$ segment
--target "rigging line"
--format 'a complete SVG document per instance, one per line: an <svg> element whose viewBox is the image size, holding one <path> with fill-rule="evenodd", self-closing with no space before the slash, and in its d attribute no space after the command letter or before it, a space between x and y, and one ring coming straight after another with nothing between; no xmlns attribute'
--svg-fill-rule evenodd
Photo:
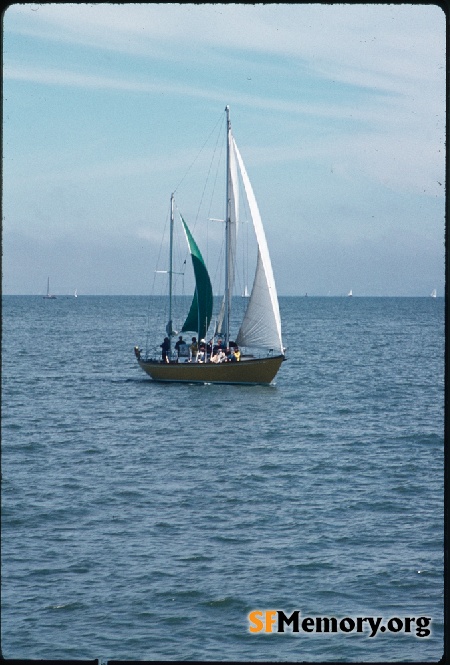
<svg viewBox="0 0 450 665"><path fill-rule="evenodd" d="M221 123L220 130L217 134L216 142L210 162L203 189L200 199L195 219L193 223L193 231L195 231L200 214L205 196L206 189L210 181L210 177L214 164L218 150L219 140L221 146L218 159L217 161L216 172L212 188L207 219L209 219L212 206L212 202L214 195L223 148L221 139L223 134L222 124ZM209 226L207 222L206 227L206 259L208 264L209 258Z"/></svg>
<svg viewBox="0 0 450 665"><path fill-rule="evenodd" d="M162 249L165 242L166 233L167 233L168 222L170 215L170 205L165 220L165 221L163 233L159 249L158 257L157 259L156 266L159 267L160 265ZM157 271L154 272L153 284L152 295L155 295L155 284Z"/></svg>
<svg viewBox="0 0 450 665"><path fill-rule="evenodd" d="M195 216L194 229L198 220L204 196L209 180L212 169L216 156L217 151L217 147L223 133L222 129L221 127L221 131L218 133L213 153L206 178L198 208L196 218ZM217 178L217 174L218 166L216 172L216 177L214 181L213 191L211 197L211 199L214 193L214 188ZM220 162L220 157L222 153L222 148L221 146L219 158L219 164Z"/></svg>
<svg viewBox="0 0 450 665"><path fill-rule="evenodd" d="M221 129L217 136L216 141L206 177L203 189L198 206L196 215L191 228L194 233L196 228L200 213L202 207L206 189L210 180L210 176L217 154L219 142L223 133L221 125ZM215 190L223 148L221 147L218 161L217 162L216 172L214 180L210 203L209 204L209 213L212 207L212 202ZM207 259L209 254L208 249L208 242L209 238L208 233L208 224L207 226L206 253ZM185 257L189 256L189 252L187 249ZM180 209L176 206L178 212L181 215ZM208 142L211 136L213 132L211 132L208 138ZM213 131L217 128L218 122L217 122Z"/></svg>
<svg viewBox="0 0 450 665"><path fill-rule="evenodd" d="M158 256L156 264L158 268L161 264L161 256L165 238L166 236L169 218L170 216L170 205L167 213L164 226L162 238L160 243ZM150 326L150 321L151 319L150 314L154 304L149 297L147 308L147 324L146 347L146 356L148 356L149 350ZM156 276L158 271L154 270L153 281L151 292L151 296L154 297L156 293ZM158 320L162 317L158 316Z"/></svg>
<svg viewBox="0 0 450 665"><path fill-rule="evenodd" d="M215 290L218 295L223 295L221 293L222 283L222 279L225 260L225 239L223 236L217 263L214 276L213 282ZM217 285L220 284L220 286Z"/></svg>
<svg viewBox="0 0 450 665"><path fill-rule="evenodd" d="M222 164L222 159L224 147L224 143L225 142L221 141L221 146L220 151L217 162L216 171L212 187L207 217L208 220L211 220L211 212L213 204L214 194L215 196L217 182L220 168ZM216 148L215 146L214 155L215 155L217 151L217 144L222 137L223 133L223 124L220 132L217 137ZM207 224L207 257L209 260L209 224ZM211 169L212 167L212 161L211 163Z"/></svg>
<svg viewBox="0 0 450 665"><path fill-rule="evenodd" d="M179 249L179 260L181 260L181 265L185 267L188 259L191 253L190 252L189 247L186 247L186 243L183 244L184 248L183 250ZM184 218L176 202L175 203L175 207L179 217L183 219L185 219ZM183 279L183 289L184 287L184 278ZM181 271L184 277L184 271Z"/></svg>
<svg viewBox="0 0 450 665"><path fill-rule="evenodd" d="M218 134L216 140L209 166L200 200L195 218L192 224L188 222L192 232L195 232L200 213L208 184L210 180L210 176L215 160L217 160L218 145L223 135L223 114L221 114L208 136L201 149L182 179L175 189L174 193L177 191L196 161L204 150L214 133ZM221 145L219 158L214 181L213 190L209 207L211 211L212 201L217 180L219 167L223 150L223 146ZM207 261L209 255L208 226L207 227L206 250ZM191 252L187 247L184 256L184 265ZM181 212L177 204L175 203L177 212L181 216ZM218 125L221 129L217 132Z"/></svg>
<svg viewBox="0 0 450 665"><path fill-rule="evenodd" d="M200 150L180 181L173 191L174 195L175 194L185 179L195 163L204 149L210 138L215 131L219 123L222 122L222 113L221 115L215 124Z"/></svg>
<svg viewBox="0 0 450 665"><path fill-rule="evenodd" d="M218 159L216 168L216 172L212 189L207 217L210 218L211 216L211 212L213 201L214 193L215 193L218 176L219 172L222 162L222 155L225 146L221 145L220 152ZM222 135L223 131L218 135L217 141L218 142ZM217 142L216 144L215 154L217 150Z"/></svg>

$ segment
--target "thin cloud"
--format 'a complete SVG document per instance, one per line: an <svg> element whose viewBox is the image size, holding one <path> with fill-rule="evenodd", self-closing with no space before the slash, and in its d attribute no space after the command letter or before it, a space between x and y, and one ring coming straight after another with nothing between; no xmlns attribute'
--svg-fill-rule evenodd
<svg viewBox="0 0 450 665"><path fill-rule="evenodd" d="M231 5L209 4L200 5L163 3L155 5L134 5L131 13L128 5L47 4L41 5L12 5L5 14L5 22L11 32L53 41L70 43L101 49L170 60L202 59L207 48L208 59L222 58L225 50L238 49L244 59L246 53L273 54L297 59L306 63L312 70L339 81L393 89L405 76L415 81L428 81L443 76L436 64L442 57L442 45L445 41L445 16L439 7L415 5L354 5ZM415 66L411 68L411 54L415 54Z"/></svg>
<svg viewBox="0 0 450 665"><path fill-rule="evenodd" d="M4 68L4 80L33 82L45 85L115 91L126 91L140 93L169 94L185 97L201 98L222 103L225 97L229 103L266 110L289 113L294 113L326 118L347 118L351 117L355 120L370 121L375 117L372 111L341 104L331 104L323 105L276 99L237 92L233 92L182 84L175 84L165 81L156 82L135 80L128 78L102 76L54 68L32 66L13 63L7 63Z"/></svg>
<svg viewBox="0 0 450 665"><path fill-rule="evenodd" d="M297 115L339 119L349 119L373 124L384 129L382 136L374 136L374 133L361 132L353 136L334 137L331 147L326 139L310 141L306 136L301 146L290 144L259 148L249 148L248 153L251 163L258 164L288 163L313 157L317 159L328 154L346 154L363 171L382 182L408 189L426 190L437 196L444 196L443 188L438 186L439 174L443 170L444 153L438 158L436 154L436 140L430 140L430 130L424 137L420 131L421 113L416 118L412 112L409 118L405 115L403 103L394 96L390 99L384 95L377 106L354 108L345 104L314 105L267 98L240 93L227 93L227 100L232 104ZM223 103L224 95L223 91L172 83L131 80L127 78L99 76L60 69L9 64L4 71L3 79L69 87L139 93L168 94L184 98L188 96ZM96 163L81 169L58 171L51 174L38 172L32 180L36 183L51 176L53 181L88 180L92 178L105 179L172 169L181 164L190 165L194 154L177 152L174 156L166 155L156 158L137 158L121 161L120 166L116 163ZM430 106L419 104L417 110L429 117ZM420 164L416 163L416 154L421 154ZM338 158L332 160L336 165Z"/></svg>

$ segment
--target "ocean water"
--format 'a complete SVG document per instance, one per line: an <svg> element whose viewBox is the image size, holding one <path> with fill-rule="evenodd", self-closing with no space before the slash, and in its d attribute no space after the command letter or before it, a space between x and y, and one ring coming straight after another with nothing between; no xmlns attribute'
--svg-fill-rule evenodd
<svg viewBox="0 0 450 665"><path fill-rule="evenodd" d="M2 377L2 651L5 658L175 660L354 662L387 661L437 661L443 654L443 446L444 400L444 300L440 298L280 298L286 358L273 386L235 386L156 384L136 364L132 346L145 344L146 317L160 306L141 297L44 298L7 296L3 300ZM250 633L249 612L268 609L308 617L379 617L392 628L371 637L366 625L365 631ZM429 617L431 633L425 638L398 628L408 618Z"/></svg>

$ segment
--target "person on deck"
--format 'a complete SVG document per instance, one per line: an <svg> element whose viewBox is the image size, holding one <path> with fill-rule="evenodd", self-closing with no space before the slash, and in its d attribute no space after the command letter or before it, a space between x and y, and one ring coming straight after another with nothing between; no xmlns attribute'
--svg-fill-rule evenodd
<svg viewBox="0 0 450 665"><path fill-rule="evenodd" d="M224 362L227 360L225 352L223 349L219 349L216 355L217 358L217 362L220 363Z"/></svg>
<svg viewBox="0 0 450 665"><path fill-rule="evenodd" d="M190 362L195 362L197 361L198 349L198 344L196 338L197 337L192 337L192 342L189 348L190 356L189 358Z"/></svg>
<svg viewBox="0 0 450 665"><path fill-rule="evenodd" d="M206 341L203 339L201 339L199 345L197 358L197 362L206 362L207 360L206 347Z"/></svg>
<svg viewBox="0 0 450 665"><path fill-rule="evenodd" d="M233 362L238 362L240 359L240 352L237 346L236 346L231 349L230 361Z"/></svg>
<svg viewBox="0 0 450 665"><path fill-rule="evenodd" d="M218 351L219 351L224 349L222 340L219 338L216 344L213 345L213 355L217 355Z"/></svg>
<svg viewBox="0 0 450 665"><path fill-rule="evenodd" d="M163 343L160 345L162 350L162 361L166 363L169 363L170 343L169 337L165 337Z"/></svg>
<svg viewBox="0 0 450 665"><path fill-rule="evenodd" d="M183 340L182 336L179 336L179 338L175 345L175 348L179 358L180 354L180 347L185 345L185 341Z"/></svg>
<svg viewBox="0 0 450 665"><path fill-rule="evenodd" d="M222 362L222 361L225 356L225 355L222 350L217 349L216 350L213 354L210 359L212 363L218 363Z"/></svg>

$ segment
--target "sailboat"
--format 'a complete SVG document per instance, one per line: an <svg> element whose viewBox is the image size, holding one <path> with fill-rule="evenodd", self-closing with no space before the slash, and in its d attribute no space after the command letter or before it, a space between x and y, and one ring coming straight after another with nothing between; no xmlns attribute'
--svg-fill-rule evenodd
<svg viewBox="0 0 450 665"><path fill-rule="evenodd" d="M180 219L190 252L196 285L191 305L184 323L179 332L193 332L201 350L203 342L203 357L191 352L190 357L180 354L174 349L173 339L177 334L172 321L173 245L173 232L175 221L174 193L171 197L170 214L169 269L169 307L165 343L162 354L158 357L142 357L142 352L137 345L134 350L139 365L154 381L200 383L243 384L271 384L285 358L285 350L283 346L278 298L266 239L256 199L240 153L231 130L229 107L225 109L227 138L225 228L224 294L213 332L208 332L213 316L213 291L206 264L198 246L184 218L180 215ZM231 329L232 294L234 285L236 252L236 230L239 212L239 176L242 182L257 242L257 254L254 280L239 330L234 338ZM223 351L217 353L219 338L222 342Z"/></svg>
<svg viewBox="0 0 450 665"><path fill-rule="evenodd" d="M351 288L347 295L348 297L352 297L353 295L352 289Z"/></svg>
<svg viewBox="0 0 450 665"><path fill-rule="evenodd" d="M42 297L45 299L56 299L56 296L51 294L50 295L49 278L48 276L47 285L47 294L44 296Z"/></svg>
<svg viewBox="0 0 450 665"><path fill-rule="evenodd" d="M435 289L433 289L430 295L432 298L436 298L437 296L437 290Z"/></svg>

